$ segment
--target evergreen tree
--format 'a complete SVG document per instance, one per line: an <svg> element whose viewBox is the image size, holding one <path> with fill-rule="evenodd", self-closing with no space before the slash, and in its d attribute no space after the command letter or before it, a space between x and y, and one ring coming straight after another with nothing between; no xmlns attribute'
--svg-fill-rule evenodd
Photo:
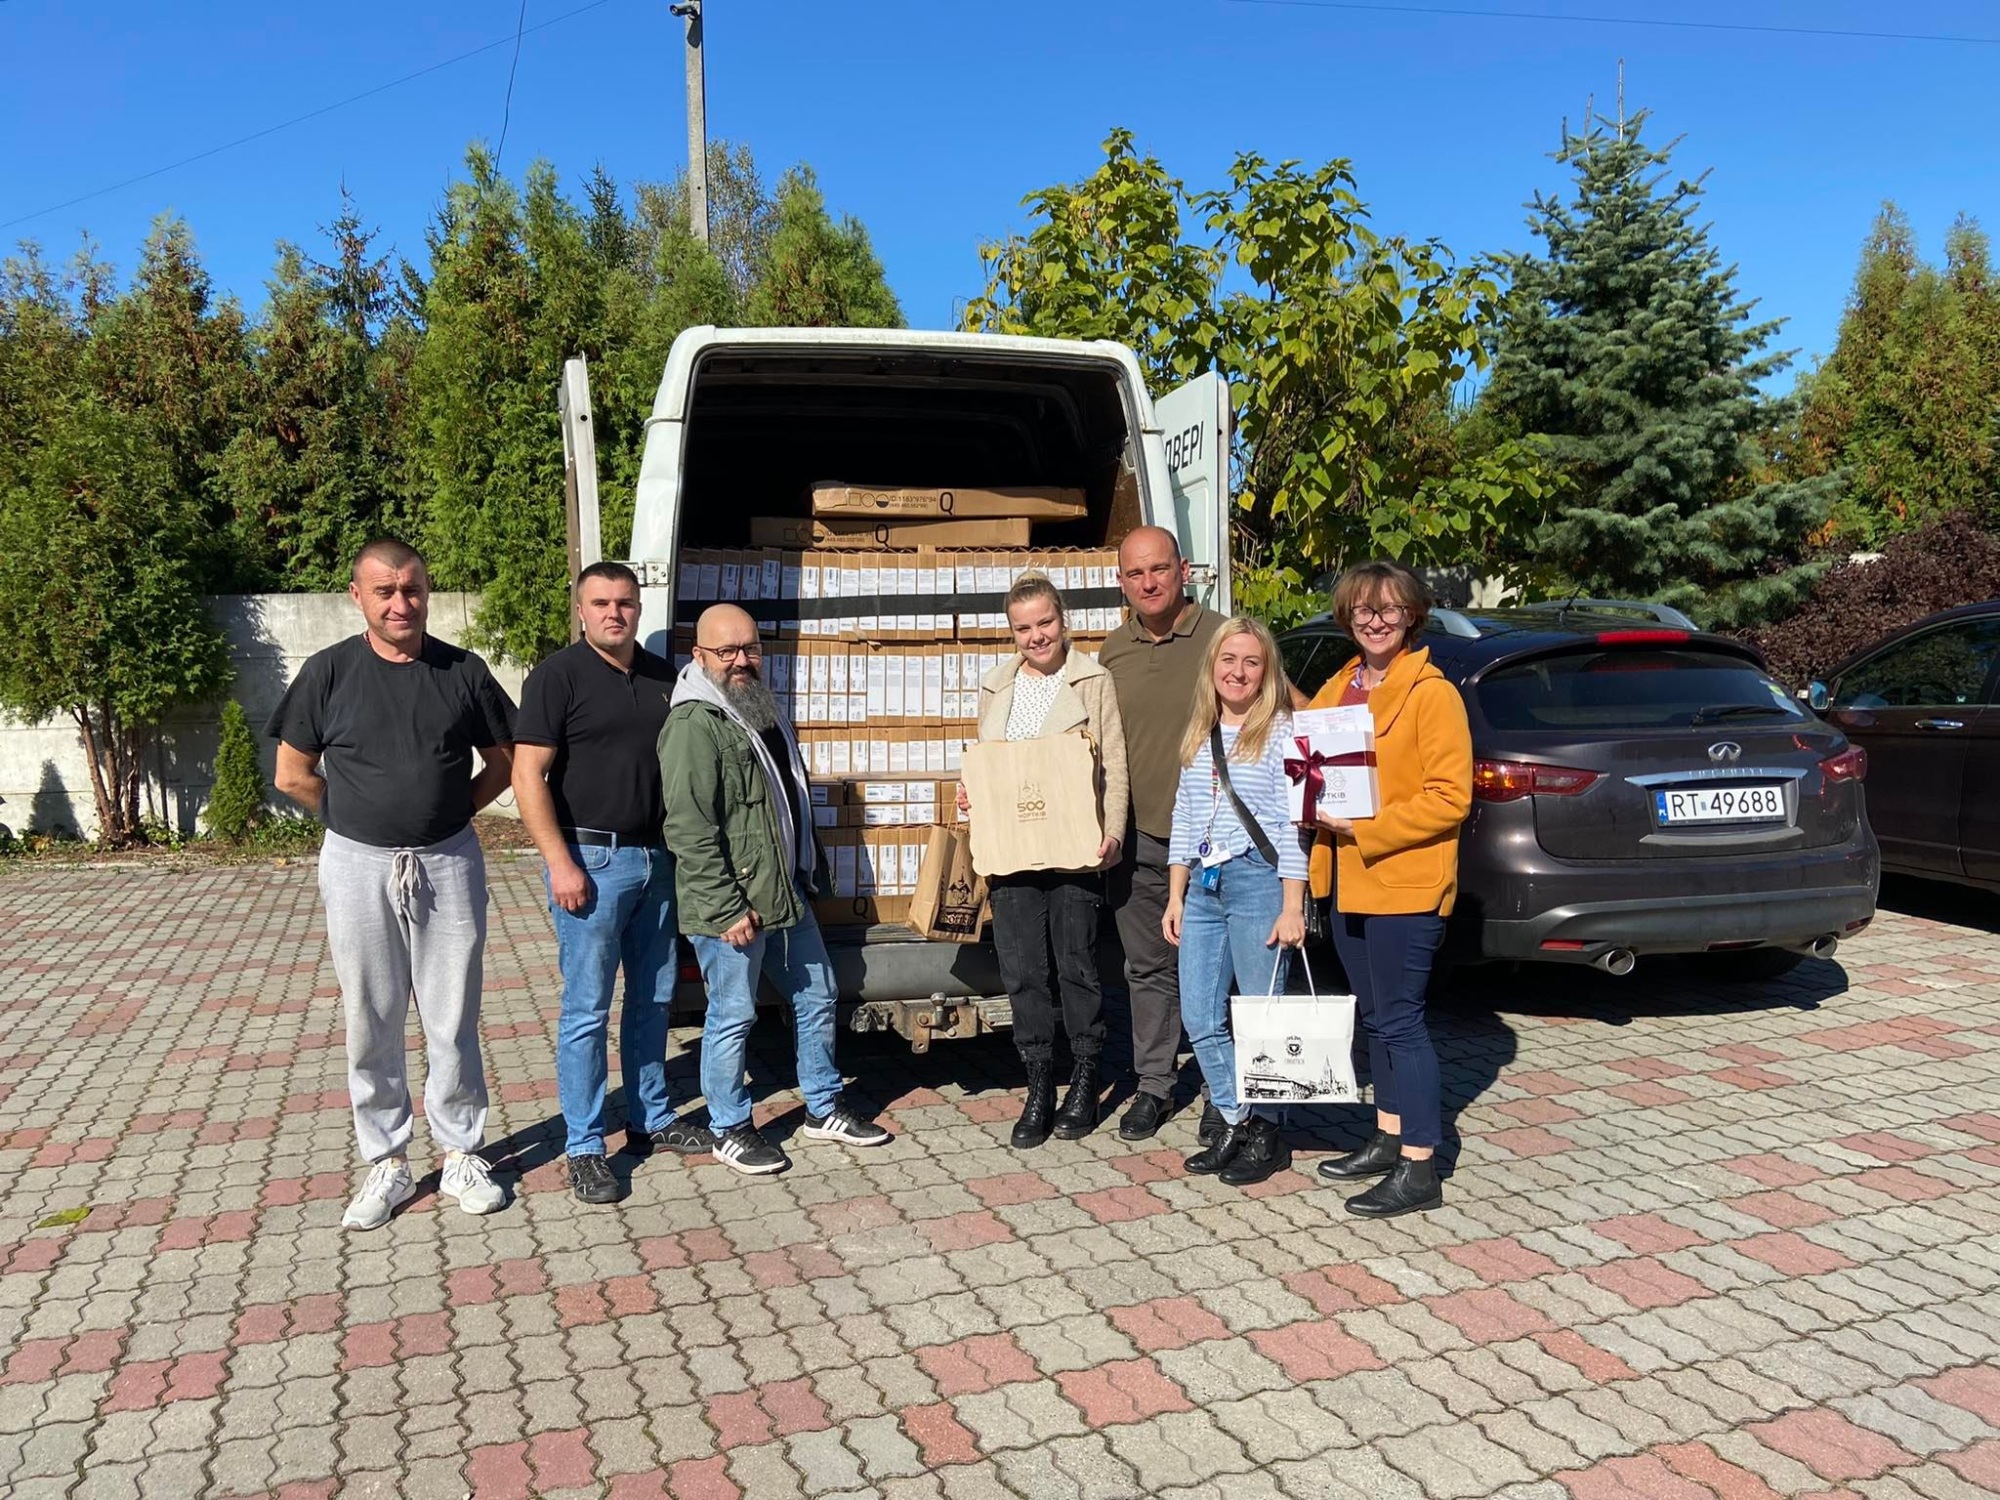
<svg viewBox="0 0 2000 1500"><path fill-rule="evenodd" d="M267 308L249 336L253 354L242 423L221 456L218 473L234 514L241 572L274 587L308 591L343 589L352 553L371 536L404 533L409 523L398 431L405 416L412 340L407 324L392 317L389 260L372 254L372 239L351 201L343 199L342 213L328 231L335 259L312 264L297 247L281 243Z"/></svg>
<svg viewBox="0 0 2000 1500"><path fill-rule="evenodd" d="M261 819L265 811L266 789L259 762L257 742L241 704L232 698L224 704L220 720L220 738L214 766L214 778L206 810L206 822L211 832L232 843L240 843Z"/></svg>
<svg viewBox="0 0 2000 1500"><path fill-rule="evenodd" d="M0 705L30 723L62 715L74 723L86 750L102 840L117 847L146 841L139 804L145 751L154 730L174 708L210 698L226 686L231 673L226 644L206 611L203 576L208 527L201 502L181 484L175 454L151 425L87 392L67 399L37 436L18 480L0 490Z"/></svg>
<svg viewBox="0 0 2000 1500"><path fill-rule="evenodd" d="M850 215L836 226L809 167L788 172L778 190L775 227L761 273L748 301L748 319L754 326L905 327L903 315L863 226Z"/></svg>
<svg viewBox="0 0 2000 1500"><path fill-rule="evenodd" d="M234 516L215 478L219 459L241 421L249 362L244 316L233 298L216 298L188 226L176 218L162 217L147 240L129 290L89 314L90 334L84 376L95 396L145 429L167 466L168 482L178 497L198 506L203 522L198 572L204 586L220 589L242 582L229 541Z"/></svg>
<svg viewBox="0 0 2000 1500"><path fill-rule="evenodd" d="M1779 324L1754 322L1727 266L1697 219L1701 181L1667 178L1671 149L1645 145L1642 113L1618 121L1598 120L1566 138L1555 158L1576 176L1569 200L1536 194L1529 225L1546 246L1542 254L1505 257L1513 294L1497 340L1493 379L1482 401L1496 427L1538 440L1575 485L1536 537L1535 560L1578 594L1649 597L1694 610L1707 624L1738 625L1782 615L1804 597L1821 566L1804 560L1808 537L1824 516L1830 496L1827 481L1763 481L1756 437L1774 418L1757 385L1783 368L1787 357L1764 351Z"/></svg>
<svg viewBox="0 0 2000 1500"><path fill-rule="evenodd" d="M735 305L741 306L761 277L776 226L776 203L766 189L748 145L718 141L709 144L706 182L709 224L708 248L728 282ZM635 231L641 240L641 261L658 266L670 240L680 238L694 243L690 224L688 175L683 169L670 184L642 183L636 187Z"/></svg>
<svg viewBox="0 0 2000 1500"><path fill-rule="evenodd" d="M1832 539L1843 546L1871 547L1949 513L1966 511L1990 526L2000 525L2000 288L1996 288L1987 238L1972 220L1961 218L1948 235L1943 269L1922 263L1906 218L1893 204L1885 205L1867 240L1833 354L1802 386L1805 394L1795 466L1804 475L1837 474L1843 491L1833 516Z"/></svg>

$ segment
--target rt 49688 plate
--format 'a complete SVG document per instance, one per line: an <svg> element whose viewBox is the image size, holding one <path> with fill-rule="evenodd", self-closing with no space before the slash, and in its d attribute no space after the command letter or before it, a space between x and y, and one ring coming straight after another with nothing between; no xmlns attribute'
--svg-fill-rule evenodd
<svg viewBox="0 0 2000 1500"><path fill-rule="evenodd" d="M1758 784L1679 789L1654 789L1656 820L1661 825L1726 822L1781 821L1786 817L1784 788L1775 784Z"/></svg>

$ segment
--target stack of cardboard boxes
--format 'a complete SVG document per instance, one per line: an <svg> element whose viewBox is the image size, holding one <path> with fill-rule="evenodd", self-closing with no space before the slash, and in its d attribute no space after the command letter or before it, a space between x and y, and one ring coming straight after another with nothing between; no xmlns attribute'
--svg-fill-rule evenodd
<svg viewBox="0 0 2000 1500"><path fill-rule="evenodd" d="M1036 548L1028 544L1033 521L1077 521L1087 514L1080 490L879 490L826 482L812 487L810 518L751 518L747 549L683 549L675 592L677 666L691 658L693 620L713 601L737 602L757 620L766 644L764 679L795 725L813 782L814 815L832 867L835 896L816 905L823 924L904 921L933 824L957 822L957 773L965 745L975 740L980 681L1013 651L1003 597L1023 572L1044 572L1063 593L1075 646L1094 653L1121 618L1114 548Z"/></svg>

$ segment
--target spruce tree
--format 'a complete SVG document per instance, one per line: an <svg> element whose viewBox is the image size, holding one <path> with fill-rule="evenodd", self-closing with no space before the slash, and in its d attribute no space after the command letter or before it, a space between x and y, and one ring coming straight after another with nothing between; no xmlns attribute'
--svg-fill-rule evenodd
<svg viewBox="0 0 2000 1500"><path fill-rule="evenodd" d="M1786 355L1764 352L1780 324L1756 321L1698 214L1702 181L1669 177L1672 144L1658 149L1643 142L1644 111L1627 118L1592 120L1581 134L1567 132L1555 159L1575 175L1568 200L1537 193L1529 222L1544 252L1504 257L1514 294L1497 343L1493 380L1482 401L1499 427L1540 441L1574 483L1536 539L1535 560L1566 593L1655 599L1692 610L1706 625L1733 626L1781 616L1805 596L1821 567L1804 560L1808 538L1828 509L1829 481L1766 482L1756 435L1771 428L1776 413L1757 386L1786 366Z"/></svg>

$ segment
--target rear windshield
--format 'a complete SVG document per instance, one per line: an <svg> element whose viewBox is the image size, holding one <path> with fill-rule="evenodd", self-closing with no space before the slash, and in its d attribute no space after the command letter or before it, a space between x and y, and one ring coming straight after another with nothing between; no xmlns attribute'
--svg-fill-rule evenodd
<svg viewBox="0 0 2000 1500"><path fill-rule="evenodd" d="M1479 707L1491 727L1505 731L1566 730L1640 731L1709 725L1806 720L1807 712L1783 688L1752 663L1727 654L1695 648L1644 648L1616 647L1538 657L1489 672L1476 687Z"/></svg>

